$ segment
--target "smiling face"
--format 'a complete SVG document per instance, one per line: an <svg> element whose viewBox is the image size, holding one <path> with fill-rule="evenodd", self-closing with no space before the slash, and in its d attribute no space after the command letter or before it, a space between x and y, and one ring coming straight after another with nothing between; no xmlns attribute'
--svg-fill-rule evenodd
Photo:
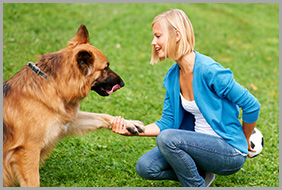
<svg viewBox="0 0 282 190"><path fill-rule="evenodd" d="M157 63L164 60L168 58L168 59L176 61L180 59L184 55L193 51L195 43L193 28L191 23L189 19L185 13L181 10L177 9L173 9L162 13L156 16L152 22L152 26L154 38L152 42L152 54L150 63L152 64Z"/></svg>
<svg viewBox="0 0 282 190"><path fill-rule="evenodd" d="M159 58L163 58L163 60L166 56L165 46L166 38L165 33L163 31L161 26L159 22L157 22L152 26L153 31L154 39L153 37L152 43L151 43L154 48L156 53L157 53Z"/></svg>

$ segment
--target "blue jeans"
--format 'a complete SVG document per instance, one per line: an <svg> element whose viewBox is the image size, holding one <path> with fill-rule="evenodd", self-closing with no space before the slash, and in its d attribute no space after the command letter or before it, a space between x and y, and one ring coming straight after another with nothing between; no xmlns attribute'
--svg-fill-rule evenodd
<svg viewBox="0 0 282 190"><path fill-rule="evenodd" d="M224 140L218 137L186 130L172 129L167 129L160 133L157 138L157 147L148 152L139 158L136 167L137 173L143 178L153 180L178 180L183 186L192 187L206 187L202 172L207 171L221 175L228 175L233 174L240 170L245 161L246 157L240 154L230 145Z"/></svg>

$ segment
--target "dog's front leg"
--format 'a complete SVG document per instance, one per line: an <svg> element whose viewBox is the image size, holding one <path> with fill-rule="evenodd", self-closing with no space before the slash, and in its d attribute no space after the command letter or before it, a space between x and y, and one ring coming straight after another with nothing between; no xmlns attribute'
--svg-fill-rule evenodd
<svg viewBox="0 0 282 190"><path fill-rule="evenodd" d="M76 116L73 121L74 122L71 122L66 130L67 130L67 135L82 135L90 131L92 131L103 128L110 129L114 118L113 116L106 114L95 113L79 111L78 112Z"/></svg>
<svg viewBox="0 0 282 190"><path fill-rule="evenodd" d="M27 145L24 147L20 147L15 150L12 154L12 158L14 162L12 166L14 172L17 177L21 187L39 187L40 185L39 168L40 152L40 148L37 147L33 145Z"/></svg>
<svg viewBox="0 0 282 190"><path fill-rule="evenodd" d="M89 112L78 111L78 112L73 122L71 122L66 130L67 131L67 135L82 135L90 131L92 131L103 128L110 129L111 129L112 123L115 117L108 114L93 113ZM142 122L135 120L126 120L127 124L127 128L131 133L135 134L144 132L144 126Z"/></svg>

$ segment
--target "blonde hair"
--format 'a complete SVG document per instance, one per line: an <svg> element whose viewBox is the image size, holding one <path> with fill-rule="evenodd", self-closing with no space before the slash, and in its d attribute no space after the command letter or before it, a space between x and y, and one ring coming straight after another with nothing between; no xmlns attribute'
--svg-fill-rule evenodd
<svg viewBox="0 0 282 190"><path fill-rule="evenodd" d="M166 37L165 46L165 58L160 58L157 53L154 47L152 49L151 64L153 64L168 58L172 60L177 60L183 56L184 55L193 51L194 49L195 42L195 38L192 25L187 15L181 10L177 9L173 9L162 13L156 16L153 21L152 24L152 28L157 21L161 26L162 30L164 33ZM177 44L176 37L176 30L179 31L181 37L180 38L179 42Z"/></svg>

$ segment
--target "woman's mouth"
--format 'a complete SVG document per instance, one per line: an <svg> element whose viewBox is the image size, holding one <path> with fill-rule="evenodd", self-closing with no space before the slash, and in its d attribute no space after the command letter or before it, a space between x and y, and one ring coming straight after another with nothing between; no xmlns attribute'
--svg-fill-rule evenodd
<svg viewBox="0 0 282 190"><path fill-rule="evenodd" d="M156 52L159 53L161 49L161 47L157 47L159 48L156 48Z"/></svg>

